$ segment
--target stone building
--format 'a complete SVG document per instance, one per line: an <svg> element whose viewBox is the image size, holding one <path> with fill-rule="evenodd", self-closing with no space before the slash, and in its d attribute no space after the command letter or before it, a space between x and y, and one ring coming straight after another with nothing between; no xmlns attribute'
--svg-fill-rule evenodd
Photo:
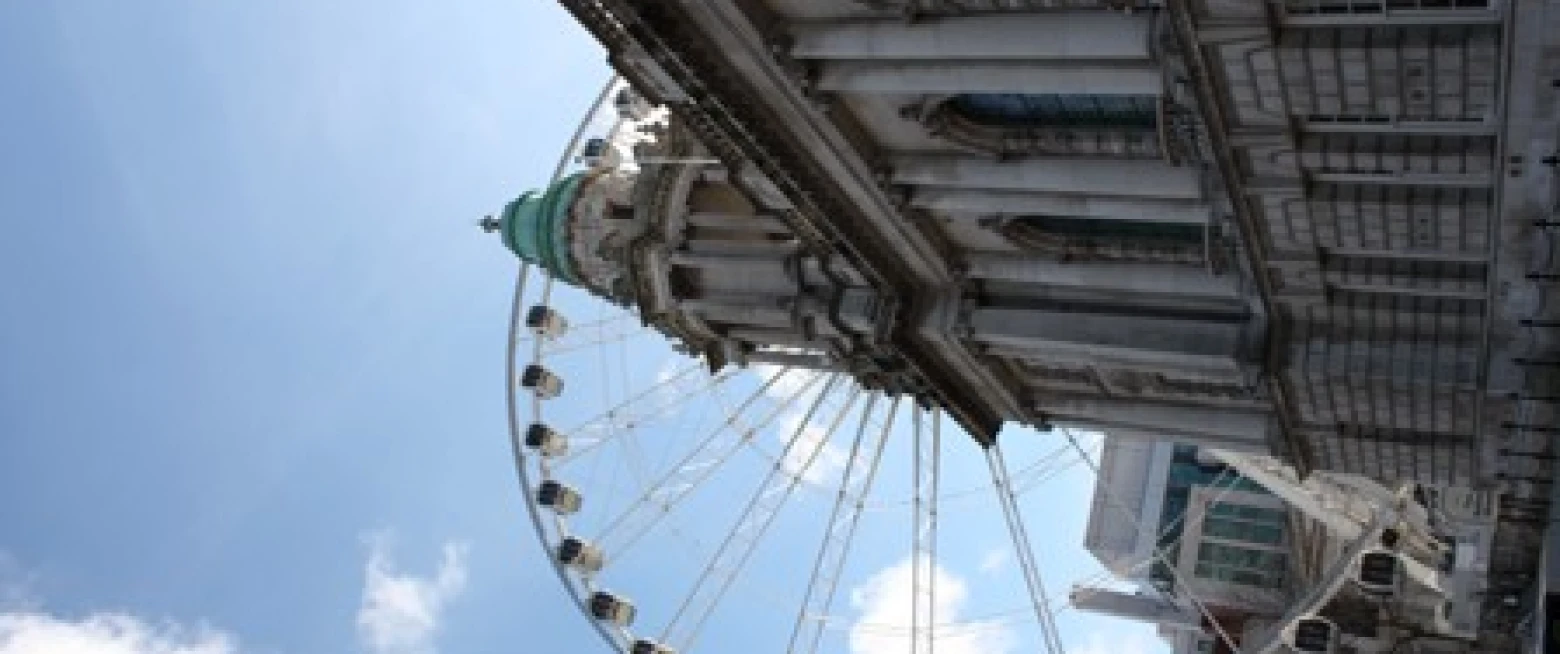
<svg viewBox="0 0 1560 654"><path fill-rule="evenodd" d="M512 204L494 225L520 255L639 313L717 367L765 360L849 371L862 383L939 405L983 445L1005 424L1078 425L1113 435L1278 456L1302 472L1330 469L1385 481L1498 489L1506 516L1492 569L1495 605L1527 589L1548 504L1557 385L1554 237L1560 88L1560 1L1521 0L560 0L608 50L611 63L650 103L670 110L635 154L646 161L711 161L594 169Z"/></svg>
<svg viewBox="0 0 1560 654"><path fill-rule="evenodd" d="M565 0L633 85L675 116L656 146L663 156L707 155L720 162L709 166L646 166L635 211L659 231L646 276L681 280L651 313L704 316L699 349L737 354L778 344L806 350L942 405L984 442L1006 421L1080 423L1204 445L1283 454L1298 465L1438 483L1489 483L1499 474L1498 443L1553 417L1550 405L1513 399L1548 394L1551 329L1541 326L1549 282L1537 271L1553 177L1554 63L1542 56L1556 33L1542 4L1459 0L1169 4L981 0L672 2ZM741 266L754 289L701 286L727 264ZM1536 28L1511 32L1505 25L1526 11ZM760 306L735 310L723 293Z"/></svg>

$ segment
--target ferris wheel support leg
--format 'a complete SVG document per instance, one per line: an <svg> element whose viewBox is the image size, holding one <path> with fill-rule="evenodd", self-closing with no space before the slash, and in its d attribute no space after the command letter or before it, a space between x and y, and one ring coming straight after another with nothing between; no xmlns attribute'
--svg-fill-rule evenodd
<svg viewBox="0 0 1560 654"><path fill-rule="evenodd" d="M986 449L986 456L993 483L1014 547L1015 557L1023 575L1037 621L1041 628L1044 648L1047 654L1066 654L1055 623L1055 615L1032 548L1032 542L1024 526L1021 512L1018 505L1007 466L998 443Z"/></svg>
<svg viewBox="0 0 1560 654"><path fill-rule="evenodd" d="M865 505L865 499L872 489L899 403L898 399L894 400L874 441L863 444L877 400L876 395L869 397L861 419L834 504L804 597L786 651L790 654L818 652L824 626L836 595L842 571L849 556Z"/></svg>

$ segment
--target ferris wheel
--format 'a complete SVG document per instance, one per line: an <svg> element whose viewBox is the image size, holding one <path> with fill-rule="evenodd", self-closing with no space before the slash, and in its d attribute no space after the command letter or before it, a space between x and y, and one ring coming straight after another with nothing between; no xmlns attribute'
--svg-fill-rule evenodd
<svg viewBox="0 0 1560 654"><path fill-rule="evenodd" d="M848 375L779 352L769 363L718 368L645 324L635 310L573 289L544 267L522 263L514 295L506 373L511 447L528 516L563 590L556 598L573 604L613 651L641 654L747 651L886 653L1065 652L1101 628L1066 600L1075 589L1109 586L1114 577L1084 552L1082 534L1098 469L1098 434L1008 429L998 445L983 449L934 406L864 388ZM554 173L553 184L581 166L706 165L708 161L635 161L629 152L649 109L614 78L587 111ZM1110 509L1128 513L1126 498L1105 497ZM1137 527L1162 532L1167 525Z"/></svg>

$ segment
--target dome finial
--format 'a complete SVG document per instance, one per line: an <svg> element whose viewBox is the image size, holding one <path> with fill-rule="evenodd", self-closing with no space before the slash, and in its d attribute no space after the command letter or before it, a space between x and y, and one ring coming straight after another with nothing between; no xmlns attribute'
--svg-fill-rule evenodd
<svg viewBox="0 0 1560 654"><path fill-rule="evenodd" d="M493 233L502 231L502 222L491 215L487 215L476 223L485 233Z"/></svg>

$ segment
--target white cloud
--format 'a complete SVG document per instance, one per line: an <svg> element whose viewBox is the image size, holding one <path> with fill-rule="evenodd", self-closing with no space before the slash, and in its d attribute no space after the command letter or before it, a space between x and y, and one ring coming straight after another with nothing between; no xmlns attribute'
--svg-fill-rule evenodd
<svg viewBox="0 0 1560 654"><path fill-rule="evenodd" d="M803 391L818 373L806 370L793 369L780 376L784 368L776 365L759 363L752 366L753 370L766 382L774 380L766 389L766 395L778 401L783 401L794 396ZM802 404L802 400L798 400L797 404Z"/></svg>
<svg viewBox="0 0 1560 654"><path fill-rule="evenodd" d="M442 561L434 574L426 577L398 573L388 553L388 539L382 535L368 538L370 550L365 569L365 584L357 621L360 638L367 649L375 654L432 654L433 639L439 627L443 612L450 601L464 589L467 578L465 559L467 547L463 544L449 543L444 544Z"/></svg>
<svg viewBox="0 0 1560 654"><path fill-rule="evenodd" d="M986 574L992 574L1001 571L1008 564L1011 559L1010 551L1004 547L996 547L987 551L983 556L978 568L981 573Z"/></svg>
<svg viewBox="0 0 1560 654"><path fill-rule="evenodd" d="M804 413L800 411L790 411L781 417L779 439L795 438L794 443L782 458L781 467L785 473L794 477L799 475L803 481L815 484L823 483L838 475L843 469L848 457L841 448L826 439L825 429L818 424L819 417L815 415L812 423L804 426L800 424Z"/></svg>
<svg viewBox="0 0 1560 654"><path fill-rule="evenodd" d="M236 641L229 634L204 626L189 628L170 621L152 622L121 612L98 612L76 619L47 613L31 591L34 577L5 552L0 552L0 654L232 654L237 651Z"/></svg>
<svg viewBox="0 0 1560 654"><path fill-rule="evenodd" d="M852 624L849 634L850 653L855 654L900 654L911 650L912 594L915 587L910 559L906 558L876 573L851 591L851 604L862 615ZM1014 650L1015 636L1004 623L997 621L969 621L961 617L968 597L968 589L964 579L939 566L923 570L922 588L926 587L935 573L936 588L935 617L939 628L934 649L941 654L1003 654ZM926 606L918 623L924 627L930 615Z"/></svg>
<svg viewBox="0 0 1560 654"><path fill-rule="evenodd" d="M773 380L764 393L774 401L790 403L778 418L775 436L782 446L794 437L795 443L782 455L781 466L784 473L812 484L822 484L843 472L848 457L845 451L827 438L825 426L833 417L828 407L821 407L805 426L801 422L827 382L812 383L819 373L811 371L793 370L775 379L782 371L781 367L768 364L754 364L754 369L765 382Z"/></svg>
<svg viewBox="0 0 1560 654"><path fill-rule="evenodd" d="M657 369L655 376L656 386L660 387L668 385L675 377L681 366L686 364L686 360L668 357L660 365Z"/></svg>
<svg viewBox="0 0 1560 654"><path fill-rule="evenodd" d="M78 620L70 620L36 612L0 614L0 654L231 654L237 651L234 640L227 634L204 627L191 630L172 623L150 624L135 617L120 613L97 613Z"/></svg>

